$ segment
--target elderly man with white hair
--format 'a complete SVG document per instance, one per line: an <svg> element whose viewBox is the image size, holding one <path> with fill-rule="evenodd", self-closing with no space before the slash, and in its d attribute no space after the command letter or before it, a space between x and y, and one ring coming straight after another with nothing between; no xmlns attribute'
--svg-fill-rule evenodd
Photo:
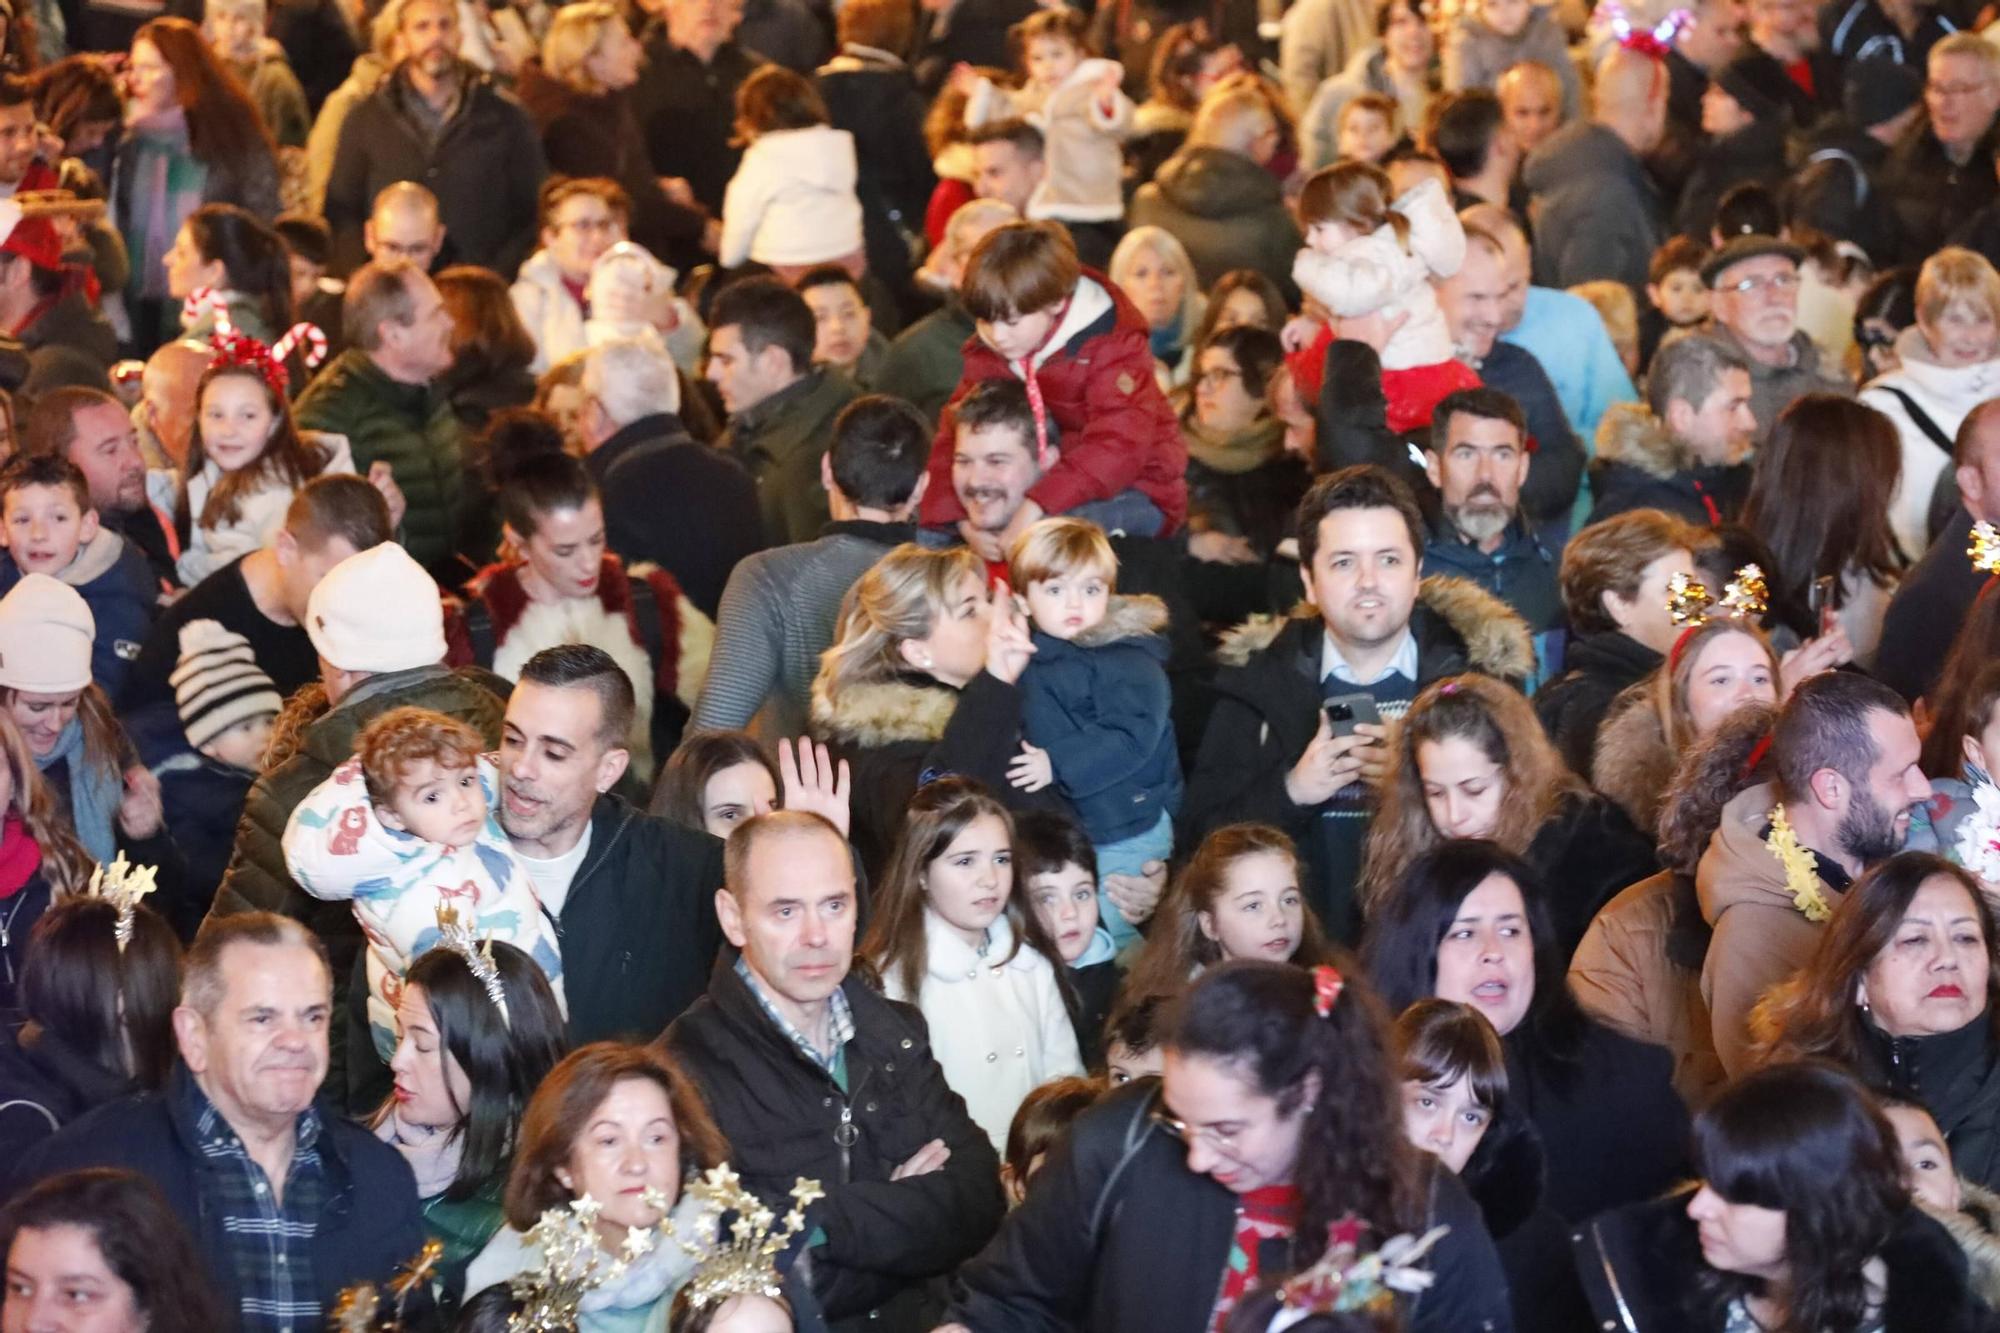
<svg viewBox="0 0 2000 1333"><path fill-rule="evenodd" d="M671 573L691 602L713 619L732 566L765 545L755 484L741 466L725 453L694 442L680 419L681 389L676 367L658 338L648 335L613 339L590 348L584 365L579 430L588 468L602 495L608 545L628 566L650 561Z"/></svg>
<svg viewBox="0 0 2000 1333"><path fill-rule="evenodd" d="M304 92L280 45L266 36L267 0L206 0L202 35L244 84L278 147L305 147L312 119Z"/></svg>

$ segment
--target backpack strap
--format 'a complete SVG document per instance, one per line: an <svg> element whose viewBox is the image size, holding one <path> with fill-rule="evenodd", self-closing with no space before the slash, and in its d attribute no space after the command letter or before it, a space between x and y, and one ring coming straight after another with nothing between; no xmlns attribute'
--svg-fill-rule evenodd
<svg viewBox="0 0 2000 1333"><path fill-rule="evenodd" d="M55 1115L43 1104L25 1098L19 1098L0 1102L0 1113L16 1109L23 1109L36 1112L48 1120L51 1132L61 1129L61 1124Z"/></svg>
<svg viewBox="0 0 2000 1333"><path fill-rule="evenodd" d="M1150 1095L1136 1103L1132 1117L1126 1126L1119 1160L1107 1178L1092 1208L1089 1232L1093 1252L1099 1247L1108 1213L1114 1205L1113 1196L1123 1176L1149 1137L1153 1129L1151 1117L1160 1097L1157 1084Z"/></svg>
<svg viewBox="0 0 2000 1333"><path fill-rule="evenodd" d="M1876 387L1889 394L1897 400L1913 423L1935 446L1949 458L1954 454L1954 443L1908 393L1901 389L1886 385L1876 385Z"/></svg>
<svg viewBox="0 0 2000 1333"><path fill-rule="evenodd" d="M1841 162L1848 166L1855 195L1854 204L1857 209L1865 205L1870 192L1870 185L1866 173L1858 159L1848 150L1837 147L1826 147L1812 153L1807 159L1808 163Z"/></svg>

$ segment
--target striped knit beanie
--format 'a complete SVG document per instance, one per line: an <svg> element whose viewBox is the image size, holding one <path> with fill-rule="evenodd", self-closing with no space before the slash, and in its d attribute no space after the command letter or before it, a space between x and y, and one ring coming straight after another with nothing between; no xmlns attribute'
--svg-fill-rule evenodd
<svg viewBox="0 0 2000 1333"><path fill-rule="evenodd" d="M274 716L281 710L282 700L272 680L257 664L248 640L212 619L190 621L179 631L180 656L170 681L189 744L198 751L241 722L264 716Z"/></svg>

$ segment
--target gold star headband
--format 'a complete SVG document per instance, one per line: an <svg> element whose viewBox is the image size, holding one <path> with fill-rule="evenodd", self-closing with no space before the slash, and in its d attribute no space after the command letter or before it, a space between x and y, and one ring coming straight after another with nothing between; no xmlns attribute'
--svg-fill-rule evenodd
<svg viewBox="0 0 2000 1333"><path fill-rule="evenodd" d="M1421 1236L1397 1235L1374 1252L1362 1253L1359 1246L1360 1226L1351 1216L1329 1227L1329 1244L1315 1264L1284 1283L1281 1289L1281 1310L1269 1326L1274 1333L1316 1315L1350 1312L1382 1313L1394 1308L1397 1295L1421 1293L1432 1285L1435 1275L1417 1264L1450 1228L1440 1225Z"/></svg>
<svg viewBox="0 0 2000 1333"><path fill-rule="evenodd" d="M456 908L442 900L435 911L440 938L438 945L459 954L498 1010L505 1026L511 1027L504 985L492 952L491 936L483 941L476 940L471 929L463 923Z"/></svg>
<svg viewBox="0 0 2000 1333"><path fill-rule="evenodd" d="M142 899L156 890L157 866L138 867L130 865L121 851L109 866L100 865L94 869L86 890L86 896L98 898L111 903L117 914L114 930L118 952L122 955L130 941L133 931L134 914Z"/></svg>
<svg viewBox="0 0 2000 1333"><path fill-rule="evenodd" d="M393 1312L385 1324L376 1322L385 1313L381 1295L373 1284L363 1283L343 1290L329 1318L329 1327L335 1333L397 1333L403 1328L405 1308L410 1297L417 1289L429 1282L443 1254L443 1244L434 1239L426 1241L423 1247L388 1284L394 1303Z"/></svg>
<svg viewBox="0 0 2000 1333"><path fill-rule="evenodd" d="M792 1207L778 1220L756 1195L743 1186L734 1170L723 1162L686 1187L686 1194L698 1203L691 1240L680 1235L670 1217L658 1228L698 1261L684 1289L693 1308L702 1309L739 1295L781 1296L782 1288L775 1260L805 1230L809 1205L825 1196L818 1181L797 1178L791 1192ZM672 1203L656 1193L648 1201L665 1211ZM725 1229L720 1226L722 1216L734 1213L734 1221Z"/></svg>
<svg viewBox="0 0 2000 1333"><path fill-rule="evenodd" d="M1729 619L1758 621L1768 608L1768 586L1761 567L1753 563L1739 568L1731 581L1725 585L1723 597L1718 602L1712 598L1706 585L1697 578L1683 573L1673 574L1668 585L1666 606L1674 625L1689 628L1698 627L1708 622L1710 609L1718 605Z"/></svg>
<svg viewBox="0 0 2000 1333"><path fill-rule="evenodd" d="M1973 525L1967 552L1975 570L1989 574L2000 572L2000 528L1989 522L1982 520Z"/></svg>
<svg viewBox="0 0 2000 1333"><path fill-rule="evenodd" d="M626 1271L626 1261L606 1255L599 1247L596 1220L602 1206L586 1194L566 1207L546 1210L524 1238L537 1256L535 1262L512 1279L512 1294L525 1305L509 1318L508 1333L574 1333L582 1298L595 1287L618 1280ZM652 1235L635 1229L631 1235Z"/></svg>

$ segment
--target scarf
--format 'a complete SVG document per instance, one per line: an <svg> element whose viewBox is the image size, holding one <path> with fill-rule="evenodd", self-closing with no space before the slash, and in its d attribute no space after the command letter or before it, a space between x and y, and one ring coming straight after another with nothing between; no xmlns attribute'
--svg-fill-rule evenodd
<svg viewBox="0 0 2000 1333"><path fill-rule="evenodd" d="M445 1194L457 1177L465 1140L459 1126L429 1126L414 1124L403 1119L399 1108L393 1105L375 1129L376 1138L396 1149L410 1165L415 1176L417 1196L421 1200L429 1200Z"/></svg>
<svg viewBox="0 0 2000 1333"><path fill-rule="evenodd" d="M1242 1297L1256 1286L1261 1276L1259 1251L1265 1241L1289 1238L1296 1229L1302 1199L1296 1185L1270 1185L1240 1195L1230 1253L1225 1268L1222 1284L1209 1326L1211 1333L1219 1333L1228 1326L1229 1316Z"/></svg>
<svg viewBox="0 0 2000 1333"><path fill-rule="evenodd" d="M625 1272L619 1279L593 1288L582 1298L580 1311L639 1309L672 1296L691 1277L697 1262L678 1241L661 1237L651 1250L636 1260L628 1260ZM680 1199L671 1214L678 1236L691 1238L699 1234L698 1223L704 1212L704 1205L684 1188Z"/></svg>
<svg viewBox="0 0 2000 1333"><path fill-rule="evenodd" d="M160 300L168 296L163 260L186 216L202 203L208 169L191 152L184 108L177 106L161 111L133 115L127 120L126 133L133 146L131 177L124 196L127 222L125 237L131 257L132 293L139 299Z"/></svg>
<svg viewBox="0 0 2000 1333"><path fill-rule="evenodd" d="M123 795L121 776L115 769L97 773L86 759L81 718L73 717L61 732L50 754L35 757L37 769L46 774L57 762L67 762L69 812L77 839L96 862L107 865L117 853L115 822Z"/></svg>
<svg viewBox="0 0 2000 1333"><path fill-rule="evenodd" d="M1177 315L1167 325L1151 330L1149 337L1149 345L1153 356L1171 368L1178 362L1183 352L1183 316Z"/></svg>
<svg viewBox="0 0 2000 1333"><path fill-rule="evenodd" d="M41 849L27 829L18 809L9 808L0 829L0 900L14 897L33 877L41 861Z"/></svg>
<svg viewBox="0 0 2000 1333"><path fill-rule="evenodd" d="M1234 431L1223 431L1203 426L1190 413L1182 428L1189 458L1218 473L1229 475L1246 475L1283 454L1285 423L1276 417L1266 417Z"/></svg>

